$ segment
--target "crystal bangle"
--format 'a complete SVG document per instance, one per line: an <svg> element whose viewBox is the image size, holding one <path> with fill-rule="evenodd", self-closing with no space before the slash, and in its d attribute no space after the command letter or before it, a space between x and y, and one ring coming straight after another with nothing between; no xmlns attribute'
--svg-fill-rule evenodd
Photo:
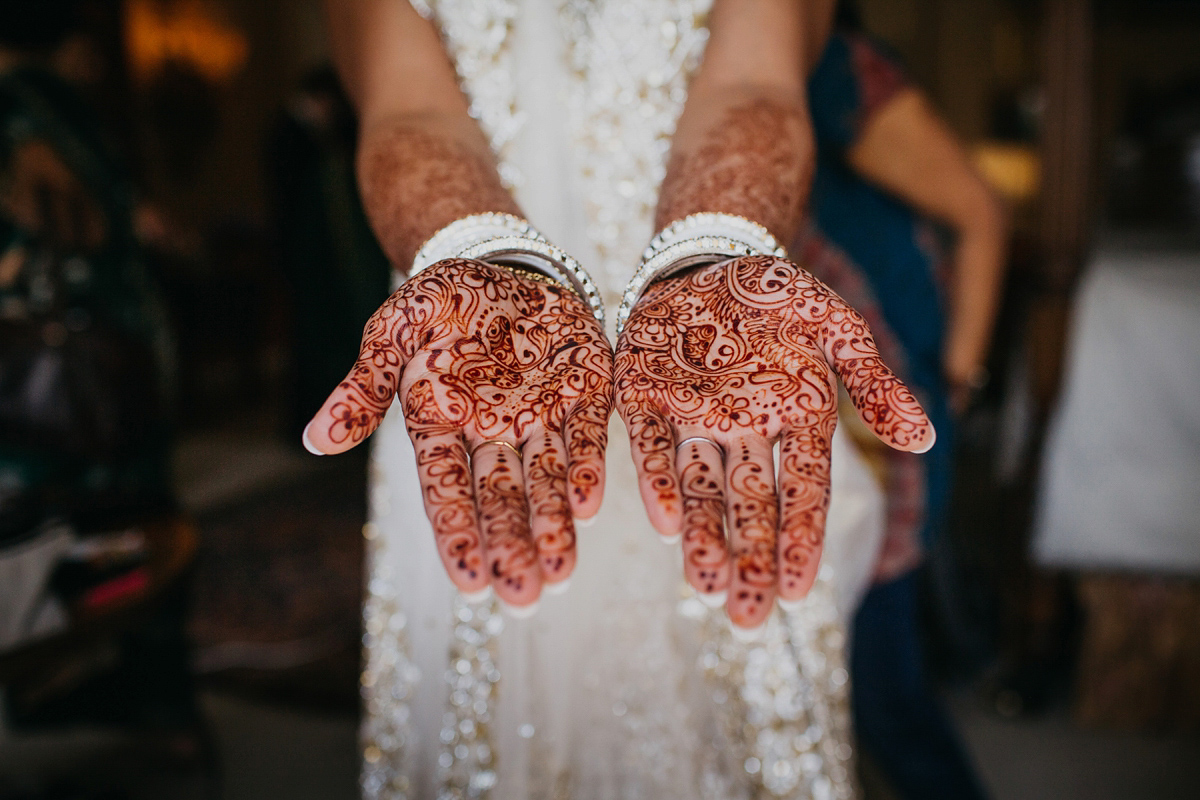
<svg viewBox="0 0 1200 800"><path fill-rule="evenodd" d="M634 306L649 283L694 266L715 263L737 257L769 254L779 257L786 257L786 252L765 227L739 216L707 212L690 215L666 227L653 238L643 254L642 261L627 285L616 318L616 331L620 334Z"/></svg>
<svg viewBox="0 0 1200 800"><path fill-rule="evenodd" d="M605 320L602 298L592 278L577 261L560 248L552 244L526 220L511 214L490 212L458 219L436 232L418 251L409 274L410 278L440 261L450 258L475 259L499 265L517 266L543 274L579 295L587 303L602 328Z"/></svg>

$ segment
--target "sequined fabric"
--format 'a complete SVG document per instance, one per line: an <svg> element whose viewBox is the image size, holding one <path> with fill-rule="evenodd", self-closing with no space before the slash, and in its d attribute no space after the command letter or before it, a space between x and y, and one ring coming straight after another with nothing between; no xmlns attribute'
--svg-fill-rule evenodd
<svg viewBox="0 0 1200 800"><path fill-rule="evenodd" d="M792 797L842 799L855 797L853 751L850 745L849 677L844 658L845 634L832 597L832 571L824 568L805 603L791 611L776 610L769 619L761 642L749 645L734 638L720 612L708 608L693 596L680 603L679 613L701 625L706 635L697 664L707 681L722 726L712 745L745 774L749 798ZM712 797L737 797L720 774L729 767L719 763L707 765L706 783L715 790Z"/></svg>
<svg viewBox="0 0 1200 800"><path fill-rule="evenodd" d="M370 576L363 616L363 645L366 658L360 681L364 715L361 737L363 762L360 782L364 797L408 800L415 797L411 777L412 765L410 747L416 734L408 701L421 676L419 670L411 660L407 633L408 619L397 603L398 594L385 552L388 545L387 536L381 536L379 527L373 522L364 526L364 535L367 540L367 569Z"/></svg>
<svg viewBox="0 0 1200 800"><path fill-rule="evenodd" d="M833 588L849 578L833 564L824 568L816 590L799 611L773 616L763 642L749 645L732 639L724 613L702 607L683 583L679 547L665 548L644 517L623 426L611 423L606 500L594 526L579 531L579 560L569 593L544 599L532 620L502 619L490 605L466 605L442 576L411 465L413 457L400 414L393 409L375 436L371 576L366 607L362 794L371 800L487 798L491 800L764 800L768 798L848 798L854 796L842 620ZM591 269L612 311L652 232L652 215L674 126L706 40L707 0L439 0L417 6L439 26L472 108L498 156L503 177L532 221ZM838 552L859 552L878 543L874 516L843 514L868 535ZM834 463L831 529L838 529L836 509L851 458Z"/></svg>

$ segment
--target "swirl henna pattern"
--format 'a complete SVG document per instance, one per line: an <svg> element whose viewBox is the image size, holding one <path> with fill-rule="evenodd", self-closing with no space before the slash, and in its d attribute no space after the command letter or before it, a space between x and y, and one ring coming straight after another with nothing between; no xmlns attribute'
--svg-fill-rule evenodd
<svg viewBox="0 0 1200 800"><path fill-rule="evenodd" d="M728 612L735 625L753 628L764 621L777 594L784 602L800 600L815 580L829 498L831 440L836 423L837 371L863 420L883 441L901 450L924 452L934 443L934 428L907 387L883 364L864 320L834 293L794 263L774 256L753 256L706 267L653 284L633 310L616 349L616 404L629 432L642 495L653 525L666 537L682 533L687 581L705 596L728 592ZM779 492L772 448L779 442ZM698 437L678 450L675 442Z"/></svg>
<svg viewBox="0 0 1200 800"><path fill-rule="evenodd" d="M438 263L406 283L369 319L357 363L310 423L305 436L320 452L338 453L356 446L378 427L397 392L415 449L426 511L450 579L464 592L477 592L491 585L499 598L514 607L528 606L538 599L542 585L566 581L576 562L573 518L591 518L599 508L604 482L604 453L612 401L612 352L588 306L569 290L481 262L453 259Z"/></svg>

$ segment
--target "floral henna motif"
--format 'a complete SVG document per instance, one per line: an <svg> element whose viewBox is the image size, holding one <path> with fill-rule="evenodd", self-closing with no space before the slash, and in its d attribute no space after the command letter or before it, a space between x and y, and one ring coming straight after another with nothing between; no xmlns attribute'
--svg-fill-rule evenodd
<svg viewBox="0 0 1200 800"><path fill-rule="evenodd" d="M603 456L612 401L612 353L588 306L568 289L519 277L509 270L474 261L447 259L405 283L368 321L357 363L314 418L305 434L320 452L339 453L363 441L377 428L398 392L415 451L425 504L445 567L454 583L466 592L492 585L500 598L517 607L536 601L542 584L564 581L574 567L575 534L571 517L592 517L598 508L604 482ZM482 443L499 440L524 449L524 463L504 446Z"/></svg>
<svg viewBox="0 0 1200 800"><path fill-rule="evenodd" d="M729 615L738 626L753 627L765 620L776 595L788 602L803 597L815 578L829 497L830 442L836 422L837 380L840 375L860 415L884 441L897 448L921 453L933 444L934 431L916 399L880 360L866 323L836 295L795 264L772 256L755 256L706 267L653 284L633 310L616 350L616 404L629 430L644 501L652 520L663 535L684 534L687 579L699 592L712 593L729 587ZM675 442L695 435L711 439L725 451L722 466L715 448L697 442L675 454ZM777 441L780 447L778 493L771 448ZM721 536L719 507L723 509L728 545ZM723 466L723 497L718 479Z"/></svg>

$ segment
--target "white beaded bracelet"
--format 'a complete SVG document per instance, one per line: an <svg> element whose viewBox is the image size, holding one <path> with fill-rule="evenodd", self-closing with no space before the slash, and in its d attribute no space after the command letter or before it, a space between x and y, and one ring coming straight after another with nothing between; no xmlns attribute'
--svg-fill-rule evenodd
<svg viewBox="0 0 1200 800"><path fill-rule="evenodd" d="M418 251L408 278L447 258L473 259L495 264L516 266L543 274L576 293L588 304L602 328L605 320L603 302L593 279L578 262L564 251L552 244L526 220L511 214L490 212L465 217L449 224L435 233Z"/></svg>
<svg viewBox="0 0 1200 800"><path fill-rule="evenodd" d="M770 254L779 257L786 257L786 252L766 228L746 218L729 214L704 212L690 215L671 224L655 235L645 250L640 264L627 285L616 318L616 332L620 334L634 306L649 283L691 267L745 256Z"/></svg>

